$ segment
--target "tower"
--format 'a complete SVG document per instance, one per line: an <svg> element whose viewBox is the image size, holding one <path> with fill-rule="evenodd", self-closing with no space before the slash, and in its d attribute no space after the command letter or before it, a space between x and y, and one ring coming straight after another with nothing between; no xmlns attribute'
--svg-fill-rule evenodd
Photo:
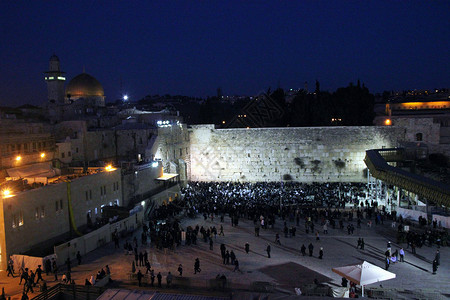
<svg viewBox="0 0 450 300"><path fill-rule="evenodd" d="M45 72L45 81L47 82L48 92L48 101L52 103L63 104L65 103L64 90L65 75L64 77L65 72L60 71L60 63L59 59L56 55L52 55L49 62L49 71Z"/></svg>

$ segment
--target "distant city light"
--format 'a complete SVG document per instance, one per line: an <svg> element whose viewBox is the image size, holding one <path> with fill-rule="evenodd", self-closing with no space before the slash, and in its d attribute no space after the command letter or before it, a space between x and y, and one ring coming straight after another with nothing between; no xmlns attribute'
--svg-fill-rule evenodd
<svg viewBox="0 0 450 300"><path fill-rule="evenodd" d="M22 159L21 156L17 156L16 159L16 161L20 161Z"/></svg>
<svg viewBox="0 0 450 300"><path fill-rule="evenodd" d="M45 153L41 153L40 156L42 158L44 158L45 157Z"/></svg>
<svg viewBox="0 0 450 300"><path fill-rule="evenodd" d="M128 95L124 95L123 98L124 101L127 101L128 99Z"/></svg>

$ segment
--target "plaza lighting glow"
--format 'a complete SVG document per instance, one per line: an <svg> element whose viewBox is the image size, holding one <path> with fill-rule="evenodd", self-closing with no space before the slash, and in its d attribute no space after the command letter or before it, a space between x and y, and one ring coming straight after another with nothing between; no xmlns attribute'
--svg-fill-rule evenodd
<svg viewBox="0 0 450 300"><path fill-rule="evenodd" d="M384 123L386 126L390 126L392 123L390 119L386 119Z"/></svg>
<svg viewBox="0 0 450 300"><path fill-rule="evenodd" d="M109 172L112 171L116 170L116 168L112 168L114 167L110 164L111 165L107 165L105 168L105 171Z"/></svg>
<svg viewBox="0 0 450 300"><path fill-rule="evenodd" d="M2 191L3 198L9 198L13 196L10 190L8 189L6 189Z"/></svg>
<svg viewBox="0 0 450 300"><path fill-rule="evenodd" d="M20 161L22 159L21 156L17 156L16 159L16 161Z"/></svg>

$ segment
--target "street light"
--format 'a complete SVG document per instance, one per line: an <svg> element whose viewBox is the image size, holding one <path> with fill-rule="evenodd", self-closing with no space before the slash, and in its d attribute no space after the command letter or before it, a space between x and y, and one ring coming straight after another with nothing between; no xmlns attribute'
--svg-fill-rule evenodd
<svg viewBox="0 0 450 300"><path fill-rule="evenodd" d="M3 198L9 198L14 196L9 189L6 189L2 191Z"/></svg>
<svg viewBox="0 0 450 300"><path fill-rule="evenodd" d="M128 95L124 95L123 98L124 101L127 101L128 99Z"/></svg>
<svg viewBox="0 0 450 300"><path fill-rule="evenodd" d="M21 156L17 156L16 159L16 161L20 161L22 159Z"/></svg>
<svg viewBox="0 0 450 300"><path fill-rule="evenodd" d="M41 153L40 156L41 158L45 158L45 153Z"/></svg>

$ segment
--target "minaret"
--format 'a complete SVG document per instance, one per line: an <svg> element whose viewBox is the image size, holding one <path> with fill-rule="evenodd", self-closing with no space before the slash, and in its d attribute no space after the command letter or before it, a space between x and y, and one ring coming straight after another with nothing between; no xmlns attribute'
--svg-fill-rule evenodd
<svg viewBox="0 0 450 300"><path fill-rule="evenodd" d="M64 90L65 72L60 71L60 63L59 59L56 55L52 55L49 62L49 71L45 72L45 81L47 82L48 90L48 101L52 103L63 104L65 103Z"/></svg>

